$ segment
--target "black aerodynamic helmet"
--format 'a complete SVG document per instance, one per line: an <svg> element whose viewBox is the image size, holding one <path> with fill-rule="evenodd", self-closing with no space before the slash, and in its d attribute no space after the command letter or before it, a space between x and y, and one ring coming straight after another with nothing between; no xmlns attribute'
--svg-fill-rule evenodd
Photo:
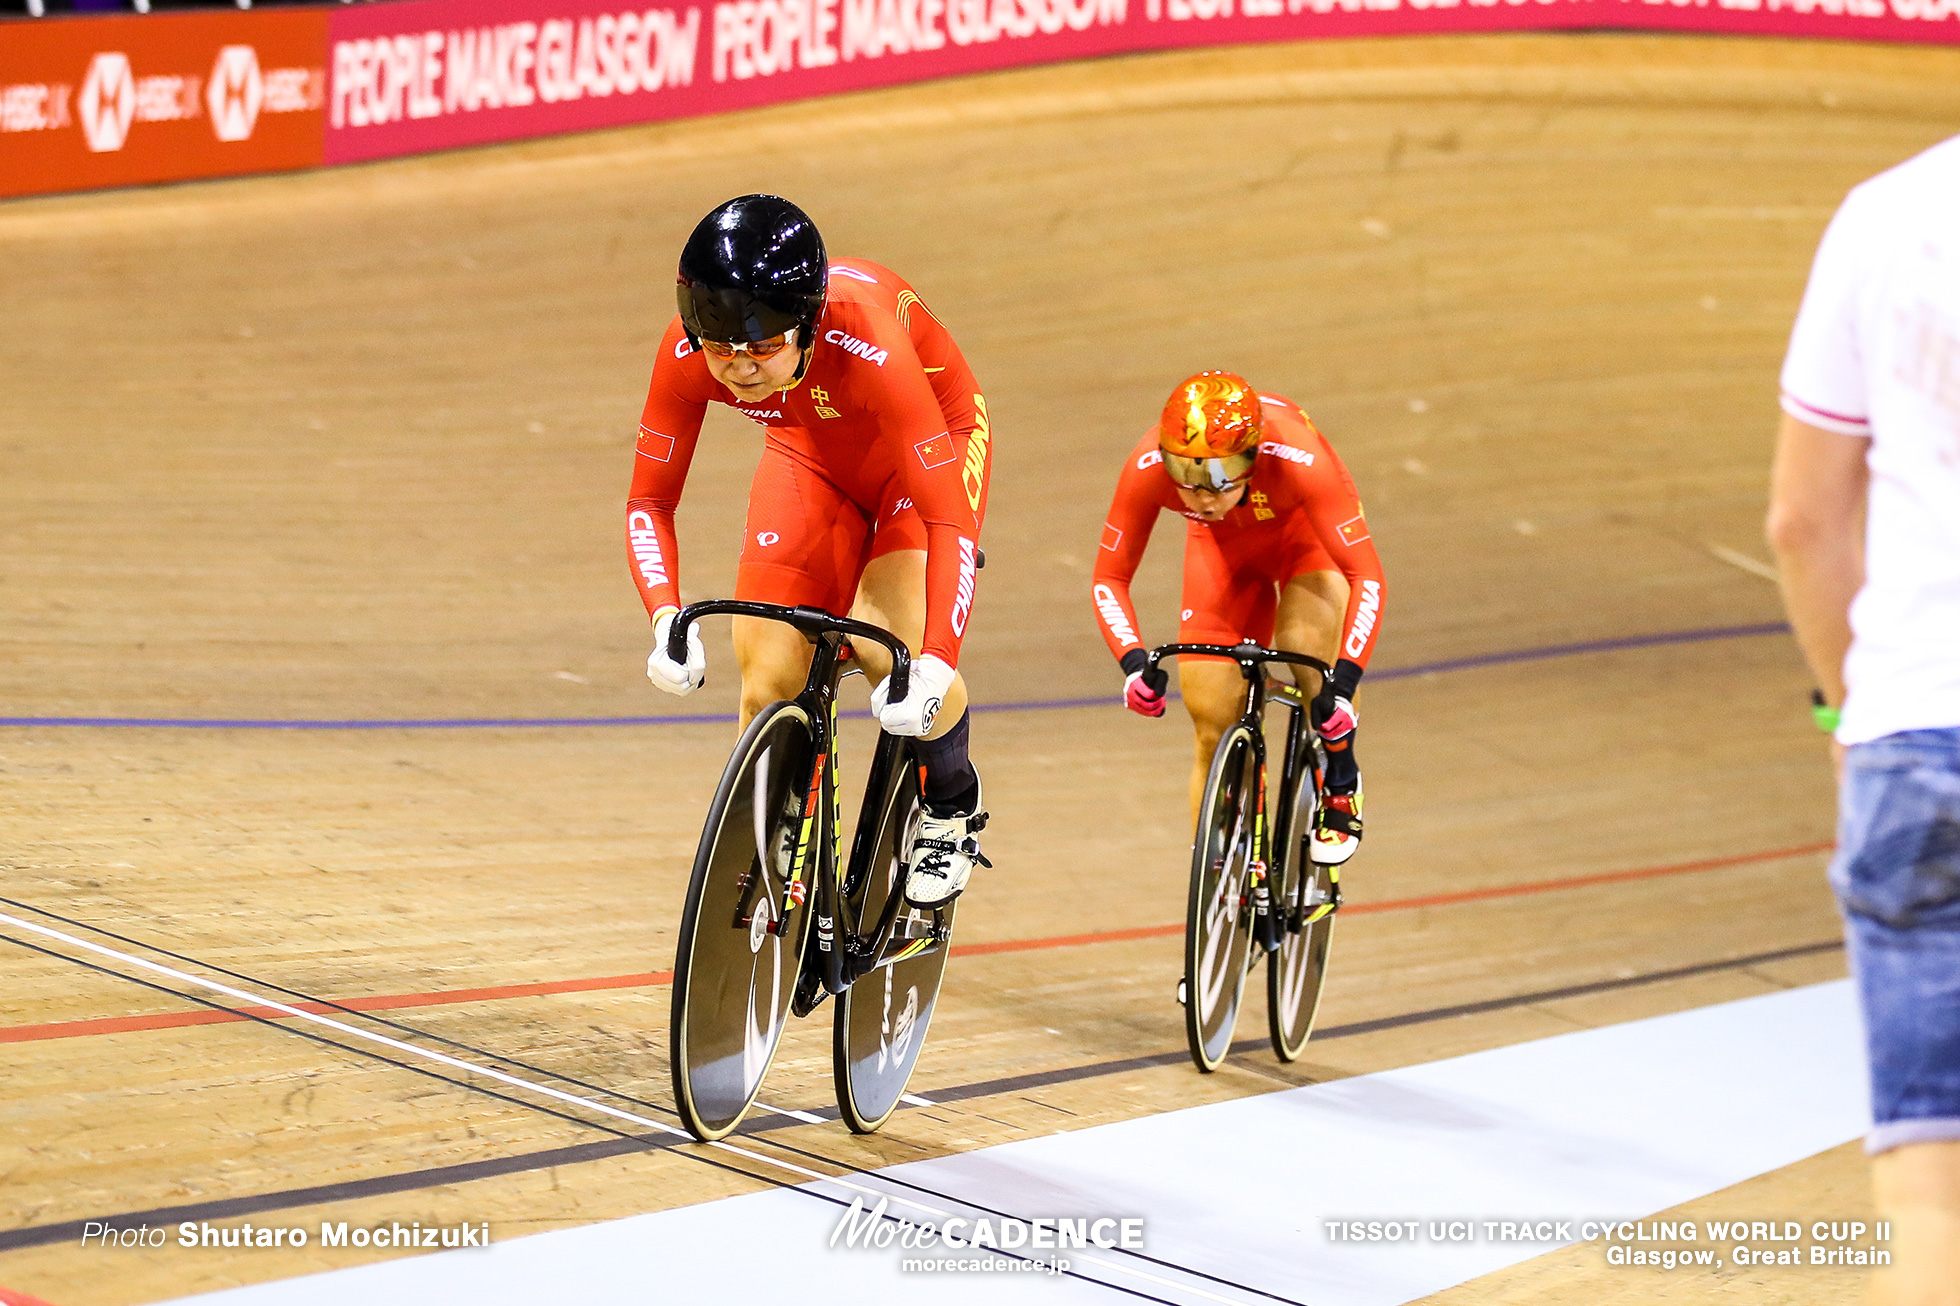
<svg viewBox="0 0 1960 1306"><path fill-rule="evenodd" d="M827 292L827 261L823 241L811 219L797 206L777 196L751 193L716 206L696 227L684 247L679 261L677 293L680 316L691 341L743 342L770 339L796 327L802 347L809 347Z"/></svg>

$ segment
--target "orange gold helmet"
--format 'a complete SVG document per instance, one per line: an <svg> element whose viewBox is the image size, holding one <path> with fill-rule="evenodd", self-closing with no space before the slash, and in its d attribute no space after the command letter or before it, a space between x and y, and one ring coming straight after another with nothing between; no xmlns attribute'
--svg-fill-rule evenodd
<svg viewBox="0 0 1960 1306"><path fill-rule="evenodd" d="M1230 372L1202 372L1181 383L1167 401L1160 420L1159 437L1166 472L1174 482L1187 488L1223 492L1250 476L1263 429L1259 396L1243 378Z"/></svg>

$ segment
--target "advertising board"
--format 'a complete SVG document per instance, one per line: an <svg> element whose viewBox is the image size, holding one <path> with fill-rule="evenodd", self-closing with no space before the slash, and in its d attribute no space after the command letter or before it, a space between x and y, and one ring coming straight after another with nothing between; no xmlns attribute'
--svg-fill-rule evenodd
<svg viewBox="0 0 1960 1306"><path fill-rule="evenodd" d="M963 74L1130 52L1341 37L1573 29L1626 29L1960 44L1960 0L710 0L402 0L354 6L0 22L0 197L345 163L690 116Z"/></svg>
<svg viewBox="0 0 1960 1306"><path fill-rule="evenodd" d="M322 158L329 11L308 9L18 21L0 24L0 195L25 195L118 185L253 173L316 166Z"/></svg>

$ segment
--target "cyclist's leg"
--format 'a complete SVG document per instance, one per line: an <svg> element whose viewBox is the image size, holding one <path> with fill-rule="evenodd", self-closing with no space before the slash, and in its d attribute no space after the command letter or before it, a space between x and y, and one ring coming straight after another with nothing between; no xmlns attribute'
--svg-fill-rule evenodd
<svg viewBox="0 0 1960 1306"><path fill-rule="evenodd" d="M911 846L905 853L907 900L919 906L941 906L962 891L975 865L987 865L976 837L986 824L980 780L970 758L968 694L963 679L956 674L930 731L911 745L923 771L920 795L925 808ZM925 532L915 513L894 494L884 507L859 585L853 615L898 634L916 654L923 641L926 597ZM889 675L891 660L887 651L874 645L857 650L874 684Z"/></svg>
<svg viewBox="0 0 1960 1306"><path fill-rule="evenodd" d="M1315 541L1295 554L1288 569L1293 573L1281 588L1274 637L1274 647L1312 655L1332 666L1338 656L1342 625L1350 592L1348 583ZM1351 730L1337 739L1323 738L1327 765L1322 783L1323 801L1317 806L1312 851L1316 862L1339 865L1353 855L1361 836L1361 781L1355 747L1358 731ZM1312 669L1295 667L1294 678L1301 691L1315 701L1309 717L1316 728L1323 724L1327 702L1317 697L1322 689L1322 676Z"/></svg>
<svg viewBox="0 0 1960 1306"><path fill-rule="evenodd" d="M1296 573L1280 588L1272 647L1315 657L1331 667L1337 658L1341 627L1350 591L1345 577L1337 570L1330 567ZM1297 686L1305 697L1312 698L1320 692L1322 677L1315 669L1296 665L1289 668Z"/></svg>
<svg viewBox="0 0 1960 1306"><path fill-rule="evenodd" d="M880 490L875 528L866 550L868 560L859 577L852 616L881 626L902 638L916 658L922 649L926 611L927 575L927 532L900 478L894 475ZM964 480L973 512L976 535L984 520L987 498L990 438L981 397L975 393L972 403L957 403L945 413L968 472ZM956 672L934 723L920 742L928 744L959 735L959 769L966 769L964 742L969 700L963 677ZM858 649L868 678L876 683L890 674L891 660L883 648ZM919 748L920 756L928 771L925 798L934 803L933 749Z"/></svg>
<svg viewBox="0 0 1960 1306"><path fill-rule="evenodd" d="M767 443L753 479L735 598L787 605L809 605L840 614L846 611L865 553L871 526L864 513L816 470L772 438ZM733 626L734 645L743 680L741 727L770 702L796 697L806 682L813 647L802 634L782 623L737 617Z"/></svg>
<svg viewBox="0 0 1960 1306"><path fill-rule="evenodd" d="M884 627L903 639L916 656L922 644L925 614L926 553L923 548L906 548L875 554L865 567L851 616ZM937 719L924 738L932 740L944 737L967 712L968 697L963 678L956 672ZM869 643L853 647L873 685L890 674L891 658L883 647Z"/></svg>
<svg viewBox="0 0 1960 1306"><path fill-rule="evenodd" d="M865 567L852 615L898 634L916 654L924 638L926 557L924 549L902 548L876 554ZM963 678L956 673L930 731L913 745L926 772L923 796L932 808L953 811L972 811L979 782L971 764L967 744L969 729L968 696ZM856 651L874 685L890 674L891 659L886 649L867 642Z"/></svg>
<svg viewBox="0 0 1960 1306"><path fill-rule="evenodd" d="M1179 657L1178 665L1180 691L1194 728L1194 756L1189 789L1193 823L1197 818L1209 770L1220 738L1243 714L1246 704L1246 684L1236 664L1220 659ZM1234 642L1207 640L1190 642Z"/></svg>
<svg viewBox="0 0 1960 1306"><path fill-rule="evenodd" d="M1304 530L1290 538L1276 622L1275 647L1308 654L1332 666L1336 660L1351 588L1315 536ZM1356 795L1360 785L1354 731L1343 738L1325 741L1328 760L1325 788L1330 795ZM1321 689L1320 674L1305 668L1294 668L1294 678L1302 692L1313 698Z"/></svg>
<svg viewBox="0 0 1960 1306"><path fill-rule="evenodd" d="M1275 587L1271 580L1224 553L1212 531L1193 524L1187 530L1178 642L1233 645L1248 637L1264 644L1272 635L1275 607ZM1218 740L1245 711L1246 684L1235 662L1190 656L1178 658L1179 686L1194 727L1194 760L1190 786L1193 821L1197 820L1207 777Z"/></svg>
<svg viewBox="0 0 1960 1306"><path fill-rule="evenodd" d="M772 702L795 698L806 682L813 648L800 632L779 622L738 616L733 619L733 644L743 679L738 730L745 730L753 717Z"/></svg>

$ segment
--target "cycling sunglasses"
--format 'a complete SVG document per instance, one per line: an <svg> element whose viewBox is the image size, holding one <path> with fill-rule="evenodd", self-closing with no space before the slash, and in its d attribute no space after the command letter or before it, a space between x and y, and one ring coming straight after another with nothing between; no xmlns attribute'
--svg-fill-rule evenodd
<svg viewBox="0 0 1960 1306"><path fill-rule="evenodd" d="M1174 483L1185 489L1220 494L1226 493L1250 480L1254 470L1255 450L1224 458L1202 459L1183 457L1167 453L1163 455L1165 470Z"/></svg>
<svg viewBox="0 0 1960 1306"><path fill-rule="evenodd" d="M723 360L732 358L738 353L747 353L750 357L759 361L776 355L795 342L797 334L794 330L766 340L742 342L723 342L700 339L700 346L704 352Z"/></svg>

